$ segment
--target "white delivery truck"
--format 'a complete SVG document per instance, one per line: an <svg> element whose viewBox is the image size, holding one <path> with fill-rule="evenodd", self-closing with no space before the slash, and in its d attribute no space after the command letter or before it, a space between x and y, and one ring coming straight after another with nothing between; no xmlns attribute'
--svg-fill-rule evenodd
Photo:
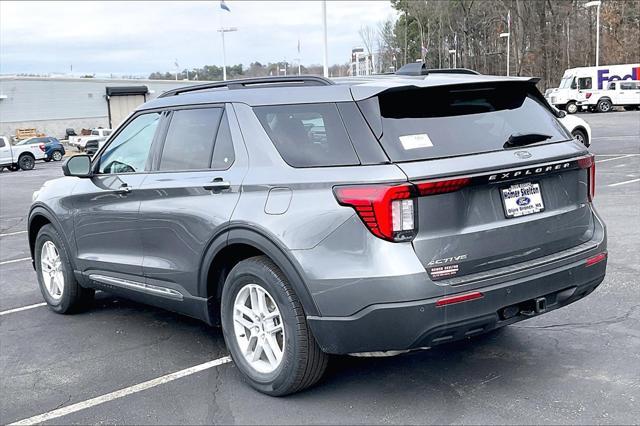
<svg viewBox="0 0 640 426"><path fill-rule="evenodd" d="M579 108L578 102L583 102L587 100L586 95L595 91L606 90L610 81L627 80L640 80L640 64L626 64L622 65L611 65L595 67L583 67L568 69L564 72L562 79L558 88L551 89L545 92L548 102L560 109L566 110L570 114L577 112Z"/></svg>

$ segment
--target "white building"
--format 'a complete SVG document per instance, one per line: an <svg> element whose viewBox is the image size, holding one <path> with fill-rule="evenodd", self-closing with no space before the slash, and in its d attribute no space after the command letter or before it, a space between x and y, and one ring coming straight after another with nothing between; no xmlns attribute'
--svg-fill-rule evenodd
<svg viewBox="0 0 640 426"><path fill-rule="evenodd" d="M0 77L0 135L15 135L16 129L34 128L40 133L60 138L65 135L66 128L73 128L78 134L82 128L90 129L94 127L115 128L134 109L143 102L154 98L166 91L174 88L203 82L155 80L126 80L83 78L10 77Z"/></svg>

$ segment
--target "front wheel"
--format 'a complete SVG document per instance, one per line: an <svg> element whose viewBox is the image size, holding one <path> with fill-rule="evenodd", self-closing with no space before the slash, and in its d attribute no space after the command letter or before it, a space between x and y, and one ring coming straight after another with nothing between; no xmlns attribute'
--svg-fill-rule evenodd
<svg viewBox="0 0 640 426"><path fill-rule="evenodd" d="M567 113L570 114L574 114L578 112L578 107L576 103L572 101L572 102L567 103L566 108L565 108Z"/></svg>
<svg viewBox="0 0 640 426"><path fill-rule="evenodd" d="M40 230L36 238L35 251L35 264L38 282L42 294L49 307L54 311L61 314L70 313L84 306L93 298L94 290L81 287L75 278L66 249L60 236L52 225L45 225Z"/></svg>
<svg viewBox="0 0 640 426"><path fill-rule="evenodd" d="M19 168L25 171L27 170L31 170L34 168L35 164L35 158L30 155L24 154L19 158L18 163Z"/></svg>
<svg viewBox="0 0 640 426"><path fill-rule="evenodd" d="M267 256L258 256L239 262L230 272L225 282L222 294L221 307L222 327L226 344L237 367L251 386L263 393L275 396L280 396L300 391L314 384L322 377L328 363L328 355L321 351L307 324L304 311L295 292L282 272Z"/></svg>

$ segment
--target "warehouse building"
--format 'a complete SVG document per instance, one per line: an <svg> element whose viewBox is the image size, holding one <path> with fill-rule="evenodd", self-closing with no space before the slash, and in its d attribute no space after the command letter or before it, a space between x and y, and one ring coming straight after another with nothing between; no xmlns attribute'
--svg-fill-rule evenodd
<svg viewBox="0 0 640 426"><path fill-rule="evenodd" d="M122 122L132 110L144 102L154 98L166 91L174 88L199 83L192 82L157 80L126 80L82 78L8 77L0 77L0 135L15 135L17 129L35 129L39 133L60 138L64 136L67 128L72 128L79 134L82 129L90 129L95 127L114 128Z"/></svg>

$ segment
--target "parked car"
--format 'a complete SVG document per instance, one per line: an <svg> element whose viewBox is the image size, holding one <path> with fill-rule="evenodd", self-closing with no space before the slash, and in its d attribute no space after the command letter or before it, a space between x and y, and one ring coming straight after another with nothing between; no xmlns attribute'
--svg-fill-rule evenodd
<svg viewBox="0 0 640 426"><path fill-rule="evenodd" d="M76 148L80 151L84 151L86 143L90 140L105 140L112 134L113 129L95 128L91 130L91 135L75 136L69 136L68 143L72 146Z"/></svg>
<svg viewBox="0 0 640 426"><path fill-rule="evenodd" d="M12 171L16 171L20 169L25 170L30 170L34 168L36 160L45 159L44 144L33 144L21 145L19 144L12 146L8 137L1 136L0 139L0 171L5 167Z"/></svg>
<svg viewBox="0 0 640 426"><path fill-rule="evenodd" d="M53 137L33 137L18 142L15 146L37 145L44 150L45 156L41 159L47 162L52 160L57 161L61 161L65 153L65 149L61 142L57 138Z"/></svg>
<svg viewBox="0 0 640 426"><path fill-rule="evenodd" d="M607 83L606 90L588 91L585 94L585 100L578 102L579 106L594 112L609 112L616 106L621 106L628 110L634 110L640 108L640 80L624 80L622 81L611 81Z"/></svg>
<svg viewBox="0 0 640 426"><path fill-rule="evenodd" d="M105 138L99 138L101 139L96 139L88 140L85 145L85 151L87 154L92 156L106 143L107 139Z"/></svg>
<svg viewBox="0 0 640 426"><path fill-rule="evenodd" d="M581 143L586 147L589 147L591 143L591 129L588 123L584 120L577 116L573 115L568 115L563 111L559 111L558 115L560 123L569 131L574 138Z"/></svg>
<svg viewBox="0 0 640 426"><path fill-rule="evenodd" d="M300 391L321 379L330 354L393 354L467 338L566 306L590 294L604 279L607 259L606 230L592 203L595 192L595 157L571 137L535 86L536 79L441 74L430 77L343 81L341 85L320 77L284 77L237 80L176 89L138 107L93 159L87 155L72 156L62 165L65 177L48 182L36 193L28 217L28 235L33 263L43 297L53 312L70 313L88 303L96 288L185 314L221 328L233 362L251 386L273 396Z"/></svg>

